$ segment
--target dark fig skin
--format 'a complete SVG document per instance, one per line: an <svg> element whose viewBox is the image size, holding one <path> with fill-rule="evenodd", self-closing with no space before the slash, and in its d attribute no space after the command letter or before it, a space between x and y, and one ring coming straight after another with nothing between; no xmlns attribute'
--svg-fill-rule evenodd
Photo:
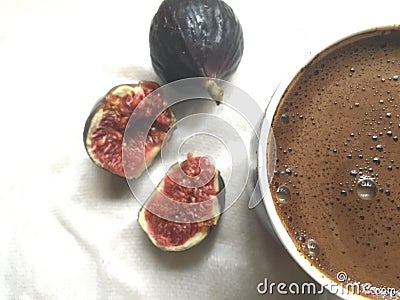
<svg viewBox="0 0 400 300"><path fill-rule="evenodd" d="M221 213L224 211L225 207L225 183L219 171L218 176L218 180L219 192L217 197L221 212Z"/></svg>
<svg viewBox="0 0 400 300"><path fill-rule="evenodd" d="M185 78L196 77L207 77L223 79L229 78L237 69L242 57L244 45L242 28L231 7L221 0L164 0L160 6L152 21L149 35L150 51L153 67L158 76L166 83Z"/></svg>

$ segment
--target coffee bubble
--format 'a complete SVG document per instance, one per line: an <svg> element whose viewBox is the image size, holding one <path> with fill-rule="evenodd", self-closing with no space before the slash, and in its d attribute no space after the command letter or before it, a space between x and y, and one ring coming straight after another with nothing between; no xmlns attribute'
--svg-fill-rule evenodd
<svg viewBox="0 0 400 300"><path fill-rule="evenodd" d="M320 251L319 245L317 244L316 240L312 239L309 239L306 246L308 253L310 256L315 258L316 257L319 255Z"/></svg>
<svg viewBox="0 0 400 300"><path fill-rule="evenodd" d="M370 200L374 199L377 193L377 188L375 183L371 178L365 177L360 180L357 185L357 194L360 199L365 200Z"/></svg>
<svg viewBox="0 0 400 300"><path fill-rule="evenodd" d="M288 187L284 185L281 186L280 185L276 191L276 195L277 199L278 202L284 204L290 201L291 199L291 195L290 191Z"/></svg>
<svg viewBox="0 0 400 300"><path fill-rule="evenodd" d="M281 117L281 122L284 124L288 124L289 122L289 116L286 114L282 114Z"/></svg>

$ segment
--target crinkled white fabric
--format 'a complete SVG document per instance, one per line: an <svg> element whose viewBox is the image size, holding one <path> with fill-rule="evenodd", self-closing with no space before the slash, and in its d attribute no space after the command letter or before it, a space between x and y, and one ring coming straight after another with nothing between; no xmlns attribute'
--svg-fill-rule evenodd
<svg viewBox="0 0 400 300"><path fill-rule="evenodd" d="M184 253L166 253L154 248L135 220L141 205L133 199L125 180L114 177L94 166L86 155L82 140L83 125L94 102L114 85L143 79L158 80L151 68L148 50L148 32L151 19L161 1L117 0L113 1L43 0L2 0L0 4L0 48L1 141L2 172L0 201L0 299L252 299L258 297L272 299L313 299L309 296L257 295L257 284L267 278L271 282L301 282L310 280L263 228L254 211L248 210L246 194L224 214L219 225L202 244ZM343 35L369 27L398 21L399 2L353 1L336 1L329 3L318 1L251 1L227 0L237 14L243 26L245 41L245 53L238 71L232 81L251 95L264 110L277 84L287 75L286 70L300 65L323 45L328 45Z"/></svg>

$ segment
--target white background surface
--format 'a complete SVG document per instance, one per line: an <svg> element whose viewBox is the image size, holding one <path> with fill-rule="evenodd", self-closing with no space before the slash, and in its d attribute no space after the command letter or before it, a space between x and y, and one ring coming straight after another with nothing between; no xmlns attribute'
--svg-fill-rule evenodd
<svg viewBox="0 0 400 300"><path fill-rule="evenodd" d="M238 202L224 214L221 224L202 244L184 253L164 253L152 246L137 224L136 217L140 205L132 198L125 181L96 168L86 155L82 140L84 122L95 101L114 85L143 79L158 80L151 68L147 42L150 21L161 1L117 0L113 1L15 0L0 0L0 49L1 145L0 242L0 299L187 299L251 299L256 298L281 299L297 299L301 296L257 295L256 285L265 279L276 282L310 281L261 226L254 212L248 210L246 201ZM252 96L264 109L277 84L296 66L300 66L318 50L349 33L379 25L400 23L400 1L251 1L227 0L241 21L245 39L245 52L239 69L232 81Z"/></svg>

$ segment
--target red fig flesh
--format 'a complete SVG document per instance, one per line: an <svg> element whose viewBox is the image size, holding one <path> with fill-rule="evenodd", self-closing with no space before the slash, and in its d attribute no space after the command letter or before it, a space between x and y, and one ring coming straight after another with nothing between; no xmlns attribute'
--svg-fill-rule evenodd
<svg viewBox="0 0 400 300"><path fill-rule="evenodd" d="M208 234L211 228L217 224L224 206L224 183L217 169L213 166L208 158L204 157L194 157L189 153L186 160L171 167L164 178L160 183L141 209L138 216L138 221L140 225L155 246L166 251L182 251L190 248L201 242Z"/></svg>
<svg viewBox="0 0 400 300"><path fill-rule="evenodd" d="M140 102L159 87L158 83L147 81L142 81L137 84L126 84L117 86L112 89L95 105L86 122L83 136L86 150L90 158L96 165L109 171L114 174L132 179L139 177L145 169L159 152L162 144L169 130L176 121L173 112L166 107L161 95L152 95L151 101ZM149 128L141 127L140 120L150 118L155 120ZM156 111L162 113L158 116L154 115ZM132 116L136 122L129 121Z"/></svg>

